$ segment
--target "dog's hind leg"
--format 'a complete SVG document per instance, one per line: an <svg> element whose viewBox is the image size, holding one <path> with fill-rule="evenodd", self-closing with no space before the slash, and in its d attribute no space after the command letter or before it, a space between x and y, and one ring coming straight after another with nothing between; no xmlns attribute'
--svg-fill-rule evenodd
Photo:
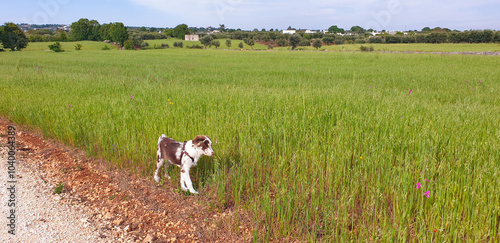
<svg viewBox="0 0 500 243"><path fill-rule="evenodd" d="M165 169L164 167L165 173L165 177L169 179L170 181L171 177L169 175L167 170L171 163L170 163L168 160L166 164L165 162Z"/></svg>
<svg viewBox="0 0 500 243"><path fill-rule="evenodd" d="M163 166L164 160L162 157L161 159L158 155L157 160L156 168L155 172L154 179L156 182L160 182L159 171L162 166Z"/></svg>

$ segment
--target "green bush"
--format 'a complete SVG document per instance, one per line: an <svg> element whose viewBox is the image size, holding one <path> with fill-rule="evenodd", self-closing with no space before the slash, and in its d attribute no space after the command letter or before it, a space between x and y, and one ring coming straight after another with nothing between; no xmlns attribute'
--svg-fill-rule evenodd
<svg viewBox="0 0 500 243"><path fill-rule="evenodd" d="M374 50L373 46L368 47L366 46L361 45L360 48L361 51L364 52L373 52Z"/></svg>
<svg viewBox="0 0 500 243"><path fill-rule="evenodd" d="M77 49L77 51L81 50L81 49L83 45L79 43L78 43L74 45L76 51Z"/></svg>
<svg viewBox="0 0 500 243"><path fill-rule="evenodd" d="M131 39L127 40L124 43L124 49L127 50L135 50L135 48L133 40L129 40Z"/></svg>
<svg viewBox="0 0 500 243"><path fill-rule="evenodd" d="M188 46L186 47L189 49L203 49L203 46L192 44L194 45Z"/></svg>
<svg viewBox="0 0 500 243"><path fill-rule="evenodd" d="M60 43L58 42L56 42L48 46L51 51L58 52L63 52L64 50L62 48Z"/></svg>
<svg viewBox="0 0 500 243"><path fill-rule="evenodd" d="M179 41L180 42L174 42L173 46L176 47L183 48L183 42Z"/></svg>
<svg viewBox="0 0 500 243"><path fill-rule="evenodd" d="M110 48L106 45L101 49L104 50L110 50Z"/></svg>

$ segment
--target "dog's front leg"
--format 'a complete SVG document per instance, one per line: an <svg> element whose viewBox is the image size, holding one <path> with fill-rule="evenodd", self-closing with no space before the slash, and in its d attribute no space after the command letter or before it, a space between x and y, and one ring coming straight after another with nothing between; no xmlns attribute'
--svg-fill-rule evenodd
<svg viewBox="0 0 500 243"><path fill-rule="evenodd" d="M199 194L198 193L193 187L192 182L190 178L189 171L190 170L186 168L182 168L181 171L181 187L183 191L187 191L187 188L191 193L195 194ZM185 186L184 184L185 182Z"/></svg>

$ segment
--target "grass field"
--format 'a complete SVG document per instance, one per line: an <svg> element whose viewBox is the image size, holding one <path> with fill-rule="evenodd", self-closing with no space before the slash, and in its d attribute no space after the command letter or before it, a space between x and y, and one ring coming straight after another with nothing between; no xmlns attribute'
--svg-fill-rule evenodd
<svg viewBox="0 0 500 243"><path fill-rule="evenodd" d="M322 48L316 49L312 47L296 47L301 50L314 51L328 51L345 52L360 51L360 46L373 47L375 51L389 51L412 52L486 52L500 52L500 44L373 44L367 43L365 44L328 45L324 45ZM75 51L74 44L79 43L83 45L82 50L86 51L93 50L100 50L106 45L112 50L117 50L117 48L112 45L101 42L85 41L80 41L78 42L61 42L62 48L66 51L73 52ZM149 45L149 49L153 49L154 45L168 44L171 49L178 49L180 48L173 48L174 42L182 41L185 49L187 46L196 45L204 46L198 41L187 41L171 38L169 39L145 40ZM220 39L221 46L217 49L213 45L210 49L240 50L238 45L241 41L243 44L243 50L251 50L250 46L246 45L242 40L232 40L231 48L225 45L226 39ZM48 45L53 42L30 42L25 51L49 51ZM268 46L257 43L252 47L256 50L268 50ZM273 51L287 51L291 50L291 47L274 47Z"/></svg>
<svg viewBox="0 0 500 243"><path fill-rule="evenodd" d="M266 52L169 49L144 51L86 51L69 51L62 53L30 51L0 53L0 113L18 123L39 127L48 135L86 150L88 154L104 158L122 167L152 178L156 148L158 136L163 133L177 140L186 140L203 133L217 141L214 158L204 158L192 172L195 187L202 194L215 194L214 206L244 208L253 216L255 240L263 241L296 238L301 240L348 241L484 242L500 240L500 58L496 56L361 53L341 52ZM173 186L178 186L178 170L172 168ZM443 45L439 48L450 48L455 45Z"/></svg>

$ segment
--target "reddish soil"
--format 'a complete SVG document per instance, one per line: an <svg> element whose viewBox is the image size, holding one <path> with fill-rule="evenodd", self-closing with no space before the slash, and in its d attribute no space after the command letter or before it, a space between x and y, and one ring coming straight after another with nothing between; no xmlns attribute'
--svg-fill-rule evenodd
<svg viewBox="0 0 500 243"><path fill-rule="evenodd" d="M249 217L243 212L236 212L232 209L209 208L208 202L214 199L204 195L187 195L174 190L174 181L159 187L152 178L153 170L150 177L145 178L117 169L105 161L87 157L83 151L43 137L40 132L35 129L14 124L17 130L16 143L19 158L27 163L33 163L42 176L43 180L55 186L58 183L64 183L64 198L68 198L69 203L81 203L94 212L93 217L107 220L124 227L129 226L129 234L142 241L148 234L155 237L154 242L242 242L251 240L250 225ZM8 126L13 124L4 118L0 118L0 143L5 145Z"/></svg>

